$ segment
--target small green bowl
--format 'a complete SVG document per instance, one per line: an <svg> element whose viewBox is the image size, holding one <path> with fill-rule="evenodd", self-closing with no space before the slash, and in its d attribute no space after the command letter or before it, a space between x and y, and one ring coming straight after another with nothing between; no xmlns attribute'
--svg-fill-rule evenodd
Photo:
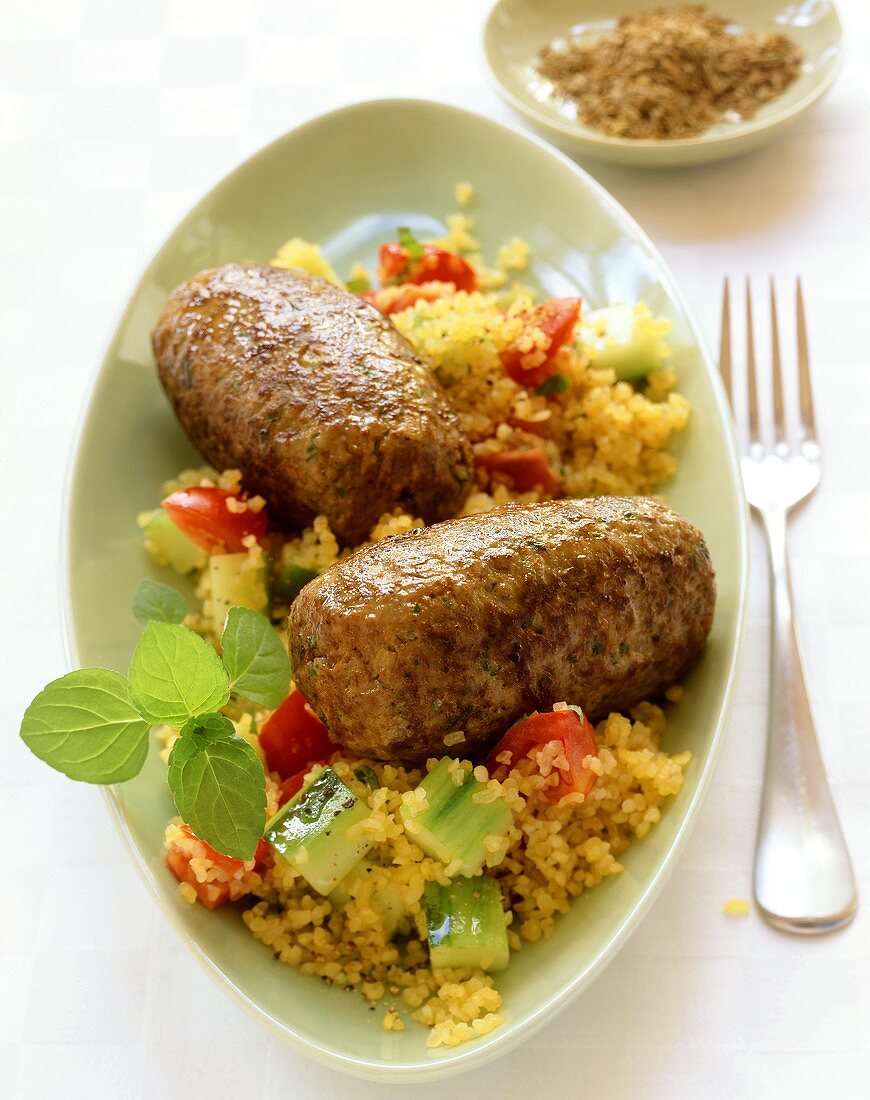
<svg viewBox="0 0 870 1100"><path fill-rule="evenodd" d="M162 831L173 810L156 745L138 779L107 792L108 805L128 851L165 915L216 982L256 1019L289 1043L330 1066L371 1079L414 1080L441 1076L478 1066L520 1042L575 997L615 954L653 901L696 817L727 722L742 624L746 579L746 522L737 459L723 392L673 278L643 232L606 192L575 165L538 141L460 109L423 101L390 100L354 105L323 116L278 139L220 182L170 235L135 287L102 359L79 438L65 509L67 633L70 663L125 669L140 630L128 609L142 576L157 576L144 553L135 515L156 505L162 481L198 459L178 426L157 381L148 335L168 291L200 268L232 260L264 261L292 234L321 242L342 273L360 256L372 262L378 244L402 224L430 232L453 206L454 184L471 179L479 195L475 209L480 239L489 255L515 233L532 245L531 277L548 296L581 291L591 305L642 299L673 320L673 343L682 388L695 406L691 423L680 444L680 472L667 487L667 498L705 531L720 580L716 621L705 656L687 680L685 701L673 710L668 747L693 751L684 789L668 806L658 827L625 855L625 871L580 898L550 940L523 951L500 978L506 1023L487 1037L454 1049L426 1050L426 1030L412 1021L403 1032L386 1032L360 996L329 988L274 960L270 951L253 939L234 910L210 912L182 901L163 862Z"/></svg>
<svg viewBox="0 0 870 1100"><path fill-rule="evenodd" d="M744 30L786 33L795 39L805 52L803 71L784 93L761 108L752 119L722 122L695 137L675 140L637 140L609 137L579 122L572 105L556 101L549 93L550 84L535 72L535 59L542 46L566 36L568 30L598 32L610 28L621 15L643 9L678 5L659 0L498 0L485 25L483 46L486 62L500 94L541 132L572 155L643 167L673 167L714 161L754 150L782 133L832 86L842 59L842 29L834 4L826 0L813 0L796 4L786 0L723 0L709 9L726 16Z"/></svg>

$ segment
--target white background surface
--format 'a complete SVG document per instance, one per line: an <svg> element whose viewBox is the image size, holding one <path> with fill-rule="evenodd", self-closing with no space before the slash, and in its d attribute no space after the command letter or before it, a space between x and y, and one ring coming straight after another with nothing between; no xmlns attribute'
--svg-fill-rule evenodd
<svg viewBox="0 0 870 1100"><path fill-rule="evenodd" d="M43 683L65 671L59 628L58 545L62 486L72 434L97 353L116 310L143 262L178 218L224 172L281 131L336 104L384 94L435 96L507 120L512 116L486 84L477 47L484 0L314 0L259 3L254 0L3 0L0 15L0 404L3 487L0 527L2 727L0 766L0 1095L20 1097L366 1097L398 1095L397 1088L365 1085L317 1066L279 1044L223 998L165 926L121 850L97 791L60 778L28 755L16 737L21 711ZM812 942L784 938L755 917L728 920L720 910L727 897L750 897L750 867L762 761L766 682L766 587L760 539L754 531L749 633L731 732L701 821L667 888L628 947L580 1001L526 1045L491 1066L450 1083L403 1087L419 1098L470 1094L531 1098L550 1095L622 1098L867 1096L870 1085L870 669L870 498L865 457L870 418L870 215L870 8L852 0L842 4L852 55L833 93L780 143L743 159L692 171L644 173L587 165L653 236L682 282L712 344L716 340L721 275L805 275L826 468L822 489L793 524L791 543L801 625L826 758L863 890L865 911L847 932Z"/></svg>

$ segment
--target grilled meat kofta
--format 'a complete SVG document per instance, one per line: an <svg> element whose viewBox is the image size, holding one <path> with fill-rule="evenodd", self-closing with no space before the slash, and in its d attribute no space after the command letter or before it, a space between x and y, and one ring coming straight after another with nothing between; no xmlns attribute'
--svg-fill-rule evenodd
<svg viewBox="0 0 870 1100"><path fill-rule="evenodd" d="M292 606L289 628L295 682L337 742L360 756L417 761L445 754L444 736L462 730L462 755L475 757L521 716L564 700L581 706L593 721L655 695L679 679L703 647L713 620L716 581L702 533L655 498L596 498L508 506L386 539L363 548L323 572L303 589Z"/></svg>
<svg viewBox="0 0 870 1100"><path fill-rule="evenodd" d="M206 459L218 469L240 469L246 489L267 497L271 514L284 526L305 526L318 514L326 514L339 541L352 545L364 540L381 516L398 506L431 523L457 514L472 482L470 447L434 375L390 321L368 303L319 277L259 264L230 264L203 272L173 290L151 335L160 378L184 430Z"/></svg>

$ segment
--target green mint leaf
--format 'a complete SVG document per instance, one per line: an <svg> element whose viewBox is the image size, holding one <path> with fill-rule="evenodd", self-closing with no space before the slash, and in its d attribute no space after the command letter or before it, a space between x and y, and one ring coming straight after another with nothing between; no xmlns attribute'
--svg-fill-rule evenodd
<svg viewBox="0 0 870 1100"><path fill-rule="evenodd" d="M237 735L230 720L217 712L193 717L184 725L169 757L168 781L178 813L196 836L220 853L241 860L252 858L265 827L266 796L263 766L250 744Z"/></svg>
<svg viewBox="0 0 870 1100"><path fill-rule="evenodd" d="M265 616L249 608L230 607L221 641L224 665L229 676L230 688L254 702L269 707L277 707L289 693L290 667L289 659L277 633Z"/></svg>
<svg viewBox="0 0 870 1100"><path fill-rule="evenodd" d="M356 278L348 279L345 284L346 289L351 293L356 294L361 294L369 290L371 286L369 278Z"/></svg>
<svg viewBox="0 0 870 1100"><path fill-rule="evenodd" d="M398 228L398 242L408 253L410 260L418 260L422 258L424 254L424 247L418 239L413 234L409 228L404 226Z"/></svg>
<svg viewBox="0 0 870 1100"><path fill-rule="evenodd" d="M50 683L37 695L24 714L19 734L31 751L43 761L72 779L101 784L124 782L138 774L147 756L149 727L132 704L126 679L116 672L99 668L76 670Z"/></svg>
<svg viewBox="0 0 870 1100"><path fill-rule="evenodd" d="M558 395L567 391L571 385L570 379L561 374L556 374L549 377L536 388L536 393L542 395Z"/></svg>
<svg viewBox="0 0 870 1100"><path fill-rule="evenodd" d="M153 724L164 724L180 729L190 717L220 708L229 701L229 686L226 672L215 650L200 637L183 626L152 621L146 627L132 657L129 676L130 696L143 717Z"/></svg>
<svg viewBox="0 0 870 1100"><path fill-rule="evenodd" d="M152 621L177 624L183 620L188 611L188 607L184 598L177 590L161 583L146 579L141 582L134 596L132 607L133 615L143 626Z"/></svg>

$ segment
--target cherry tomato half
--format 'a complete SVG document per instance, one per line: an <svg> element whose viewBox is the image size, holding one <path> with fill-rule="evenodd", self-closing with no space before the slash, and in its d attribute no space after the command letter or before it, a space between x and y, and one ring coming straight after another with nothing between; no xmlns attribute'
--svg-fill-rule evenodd
<svg viewBox="0 0 870 1100"><path fill-rule="evenodd" d="M329 739L326 727L309 708L301 692L297 689L291 692L264 724L259 735L259 743L264 753L269 770L277 772L285 780L295 776L303 769L307 770L313 763L328 757L335 751L335 746Z"/></svg>
<svg viewBox="0 0 870 1100"><path fill-rule="evenodd" d="M177 527L194 542L208 553L226 551L237 552L245 549L243 540L252 534L260 543L265 536L269 524L265 508L256 512L249 509L238 512L230 511L227 501L231 498L238 500L245 499L218 487L206 487L198 486L180 490L169 495L162 503L163 508Z"/></svg>
<svg viewBox="0 0 870 1100"><path fill-rule="evenodd" d="M456 253L431 244L423 245L423 255L418 258L412 259L408 250L397 242L388 242L380 246L378 276L383 286L391 282L421 284L434 281L454 284L457 291L471 292L477 288L477 275L469 263Z"/></svg>
<svg viewBox="0 0 870 1100"><path fill-rule="evenodd" d="M379 311L388 316L411 307L417 300L433 301L451 294L452 290L449 284L432 282L420 285L411 284L398 287L387 287L377 291L367 291L359 296L374 305Z"/></svg>
<svg viewBox="0 0 870 1100"><path fill-rule="evenodd" d="M570 708L538 713L520 721L511 728L492 750L486 764L491 776L501 767L509 768L536 747L556 741L561 742L569 766L567 772L561 771L559 785L546 788L545 792L550 800L556 802L567 794L580 791L585 795L592 789L596 778L595 773L582 765L585 758L598 753L593 726L585 716ZM506 753L511 755L509 760L502 759Z"/></svg>
<svg viewBox="0 0 870 1100"><path fill-rule="evenodd" d="M513 488L521 493L539 486L547 493L552 494L558 490L559 482L548 465L545 453L539 446L523 450L507 450L489 454L475 455L475 464L492 472L503 474L509 479Z"/></svg>
<svg viewBox="0 0 870 1100"><path fill-rule="evenodd" d="M546 346L541 349L545 354L545 361L528 370L522 364L526 353L509 346L502 354L502 361L505 371L512 380L528 388L534 389L558 371L553 362L557 353L568 341L579 318L582 300L578 298L557 298L545 302L538 306L529 318L530 325L541 330L547 339Z"/></svg>
<svg viewBox="0 0 870 1100"><path fill-rule="evenodd" d="M199 882L190 866L193 856L188 852L173 848L167 852L165 859L167 866L179 881L188 883L194 888L198 901L212 911L230 900L230 887L228 882ZM203 858L208 858L220 871L232 876L244 868L244 862L221 854L196 836L187 825L181 825L182 830L189 838L198 840L204 849ZM270 850L266 842L260 839L255 852L255 867L261 866L270 859Z"/></svg>

